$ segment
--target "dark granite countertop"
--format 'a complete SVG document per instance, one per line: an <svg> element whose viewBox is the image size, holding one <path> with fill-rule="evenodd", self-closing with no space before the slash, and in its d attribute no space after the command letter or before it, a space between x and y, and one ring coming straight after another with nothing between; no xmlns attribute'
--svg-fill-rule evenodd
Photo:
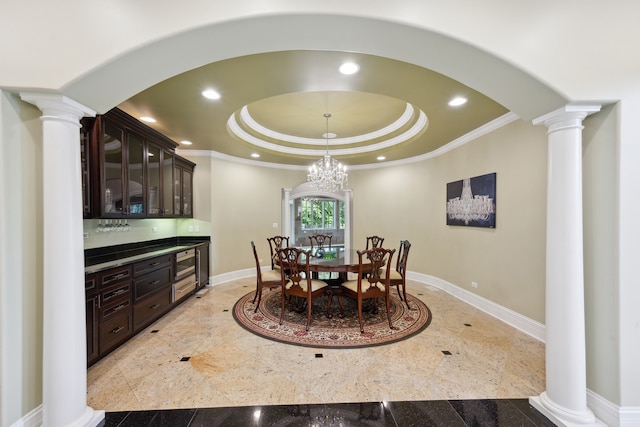
<svg viewBox="0 0 640 427"><path fill-rule="evenodd" d="M154 257L177 252L211 242L209 237L178 237L172 238L110 246L85 250L85 274L89 274Z"/></svg>

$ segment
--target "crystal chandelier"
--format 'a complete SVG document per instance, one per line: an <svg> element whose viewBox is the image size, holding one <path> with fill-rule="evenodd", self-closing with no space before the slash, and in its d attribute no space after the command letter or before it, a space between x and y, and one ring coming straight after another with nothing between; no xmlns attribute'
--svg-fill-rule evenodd
<svg viewBox="0 0 640 427"><path fill-rule="evenodd" d="M470 177L463 180L463 186L461 196L448 200L446 210L447 214L450 219L463 220L467 226L470 221L487 221L491 214L495 214L495 206L493 198L486 195L473 195L471 190Z"/></svg>
<svg viewBox="0 0 640 427"><path fill-rule="evenodd" d="M309 167L308 180L316 190L326 192L332 192L342 190L347 183L347 178L346 167L336 160L331 158L329 154L329 141L328 123L331 113L325 113L324 116L326 120L326 131L325 135L326 141L326 151L323 159L316 161L313 165Z"/></svg>

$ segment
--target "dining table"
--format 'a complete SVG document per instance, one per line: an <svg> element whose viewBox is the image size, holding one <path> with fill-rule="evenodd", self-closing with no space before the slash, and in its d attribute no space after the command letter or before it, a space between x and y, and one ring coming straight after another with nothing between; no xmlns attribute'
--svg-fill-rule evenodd
<svg viewBox="0 0 640 427"><path fill-rule="evenodd" d="M333 295L337 296L340 308L340 317L344 315L344 310L342 302L342 289L341 284L349 279L348 273L358 273L359 269L359 257L357 249L345 249L344 247L314 248L304 247L301 249L310 250L309 267L313 278L320 278L329 285L327 292L328 300L328 305L327 310L329 314ZM337 278L330 278L319 277L319 273L339 273ZM365 258L365 263L362 269L367 270L366 266L371 264ZM330 313L328 316L332 317Z"/></svg>

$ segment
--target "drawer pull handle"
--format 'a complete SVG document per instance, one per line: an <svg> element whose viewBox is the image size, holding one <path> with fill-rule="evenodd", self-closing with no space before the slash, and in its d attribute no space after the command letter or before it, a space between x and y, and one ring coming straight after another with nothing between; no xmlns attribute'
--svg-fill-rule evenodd
<svg viewBox="0 0 640 427"><path fill-rule="evenodd" d="M154 262L149 265L151 266L156 266L160 264L160 262Z"/></svg>
<svg viewBox="0 0 640 427"><path fill-rule="evenodd" d="M127 292L127 289L120 289L118 290L114 292L113 292L112 296L116 296L121 294Z"/></svg>
<svg viewBox="0 0 640 427"><path fill-rule="evenodd" d="M152 309L156 309L160 307L160 305L158 304L154 304L154 305L149 308Z"/></svg>
<svg viewBox="0 0 640 427"><path fill-rule="evenodd" d="M121 304L117 306L112 309L113 312L116 312L126 307L126 304Z"/></svg>
<svg viewBox="0 0 640 427"><path fill-rule="evenodd" d="M111 333L116 334L120 332L125 329L123 326L118 326L120 327L114 328L115 329L111 330Z"/></svg>
<svg viewBox="0 0 640 427"><path fill-rule="evenodd" d="M159 280L155 280L151 282L148 283L151 285L156 285L160 283L160 281Z"/></svg>

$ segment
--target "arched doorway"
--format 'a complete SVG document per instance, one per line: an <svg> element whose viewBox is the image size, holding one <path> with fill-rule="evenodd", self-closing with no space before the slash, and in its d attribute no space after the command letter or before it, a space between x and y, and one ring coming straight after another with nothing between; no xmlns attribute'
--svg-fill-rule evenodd
<svg viewBox="0 0 640 427"><path fill-rule="evenodd" d="M297 246L308 246L307 231L302 225L302 204L304 200L312 199L330 201L334 201L337 209L341 205L343 209L344 223L342 228L338 222L333 222L335 227L333 231L326 234L335 234L339 239L334 239L334 243L343 244L346 249L350 249L352 240L352 209L353 195L352 190L348 189L334 192L324 192L315 190L310 183L306 182L291 189L283 189L282 196L283 233L291 237L290 241ZM312 229L308 229L308 233L312 233Z"/></svg>

